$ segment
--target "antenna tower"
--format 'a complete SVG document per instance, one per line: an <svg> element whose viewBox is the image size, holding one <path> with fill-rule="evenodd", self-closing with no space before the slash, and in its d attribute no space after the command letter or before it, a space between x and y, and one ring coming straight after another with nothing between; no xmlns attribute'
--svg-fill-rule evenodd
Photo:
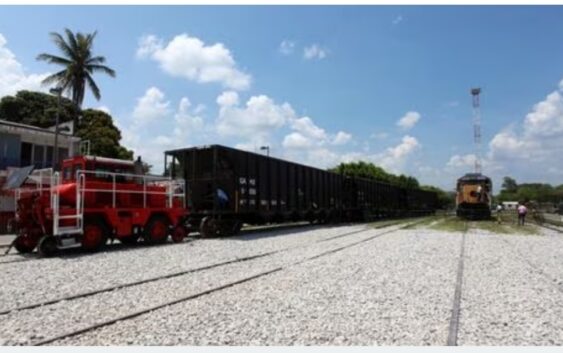
<svg viewBox="0 0 563 353"><path fill-rule="evenodd" d="M475 173L481 173L481 122L480 105L479 96L481 92L481 88L472 88L471 90L473 110L473 121L474 131L475 155Z"/></svg>

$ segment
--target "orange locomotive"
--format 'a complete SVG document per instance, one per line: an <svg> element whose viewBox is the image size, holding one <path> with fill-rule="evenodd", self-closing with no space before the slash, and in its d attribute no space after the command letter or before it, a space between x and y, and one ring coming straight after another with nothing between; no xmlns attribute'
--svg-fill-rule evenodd
<svg viewBox="0 0 563 353"><path fill-rule="evenodd" d="M31 175L19 176L21 184L25 178L34 182L32 187L24 186L16 190L17 209L16 214L16 223L20 233L13 244L20 253L31 252L37 247L40 254L50 256L60 249L79 247L92 251L98 250L106 244L108 238L118 239L123 243L136 243L141 236L145 243L153 244L165 242L170 234L174 242L181 242L189 231L184 224L188 214L185 204L184 181L161 177L144 175L140 164L130 161L88 156L78 156L62 162L62 174L54 173L50 169L36 171Z"/></svg>
<svg viewBox="0 0 563 353"><path fill-rule="evenodd" d="M490 178L479 173L469 173L458 179L456 191L456 213L458 217L473 219L483 219L490 218L491 214L492 190L492 182Z"/></svg>

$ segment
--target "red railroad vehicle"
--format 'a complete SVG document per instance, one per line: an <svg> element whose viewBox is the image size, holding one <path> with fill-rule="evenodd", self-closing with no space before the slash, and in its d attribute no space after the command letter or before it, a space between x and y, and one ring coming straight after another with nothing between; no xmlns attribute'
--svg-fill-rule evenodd
<svg viewBox="0 0 563 353"><path fill-rule="evenodd" d="M34 187L24 186L16 190L17 209L16 216L16 223L19 233L13 245L21 253L31 252L37 247L39 253L45 256L53 255L57 250L78 247L91 251L97 251L106 244L108 238L117 239L126 244L134 244L142 237L144 243L155 244L166 242L169 234L174 242L181 242L188 233L185 223L188 213L185 203L184 181L162 177L146 175L131 161L88 156L79 156L63 161L61 174L50 169L38 170L18 178L31 180Z"/></svg>

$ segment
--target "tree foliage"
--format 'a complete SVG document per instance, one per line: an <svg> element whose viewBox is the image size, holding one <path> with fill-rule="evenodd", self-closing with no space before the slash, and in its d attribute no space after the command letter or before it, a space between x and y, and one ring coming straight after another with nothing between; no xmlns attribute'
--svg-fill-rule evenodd
<svg viewBox="0 0 563 353"><path fill-rule="evenodd" d="M517 184L516 180L510 177L504 177L503 180L502 188L497 198L499 202L508 201L513 201L526 202L531 201L542 202L547 202L556 204L563 201L563 184L556 186L544 183L527 183Z"/></svg>
<svg viewBox="0 0 563 353"><path fill-rule="evenodd" d="M357 162L342 163L335 167L328 170L341 174L366 178L372 179L394 185L411 189L419 188L419 183L417 179L410 176L400 175L396 175L387 172L382 168L371 163L367 163L362 161Z"/></svg>
<svg viewBox="0 0 563 353"><path fill-rule="evenodd" d="M113 123L112 117L108 114L102 111L91 109L83 110L83 115L82 119L79 123L76 135L82 139L90 141L90 154L105 157L131 160L133 157L133 152L128 150L119 144L121 137L121 132Z"/></svg>
<svg viewBox="0 0 563 353"><path fill-rule="evenodd" d="M57 109L57 97L52 95L43 93L23 90L18 92L15 96L5 96L0 101L0 119L31 125L43 128L47 128L55 125ZM61 97L61 108L59 120L60 123L71 121L75 115L80 114L75 105L68 99Z"/></svg>
<svg viewBox="0 0 563 353"><path fill-rule="evenodd" d="M441 189L437 187L428 185L422 185L421 188L423 190L435 192L437 193L437 203L438 203L437 207L440 209L450 209L454 208L455 204L455 198L456 194L454 191L448 192Z"/></svg>
<svg viewBox="0 0 563 353"><path fill-rule="evenodd" d="M20 91L14 96L5 96L0 101L0 119L26 124L43 128L47 128L55 125L57 106L57 97L40 92ZM91 140L90 153L94 155L112 158L133 159L133 153L120 145L121 132L113 123L113 119L108 113L92 109L82 111L82 118L77 127L75 135L84 140ZM68 99L62 97L61 102L60 123L71 121L78 113L76 106Z"/></svg>

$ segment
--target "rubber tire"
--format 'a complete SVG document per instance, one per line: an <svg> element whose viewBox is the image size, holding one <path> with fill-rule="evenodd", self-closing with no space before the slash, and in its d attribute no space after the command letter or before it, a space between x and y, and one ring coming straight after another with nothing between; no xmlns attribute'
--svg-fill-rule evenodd
<svg viewBox="0 0 563 353"><path fill-rule="evenodd" d="M26 242L23 241L25 240L23 235L19 235L14 241L14 248L21 254L26 254L30 253L37 247L38 243L36 240L34 241L29 240Z"/></svg>
<svg viewBox="0 0 563 353"><path fill-rule="evenodd" d="M143 236L145 241L145 243L153 245L154 244L162 244L166 242L168 238L169 234L169 227L170 223L166 217L162 216L153 216L148 222L144 228ZM152 237L152 229L160 223L164 226L166 234L165 236L156 239Z"/></svg>
<svg viewBox="0 0 563 353"><path fill-rule="evenodd" d="M101 233L100 237L97 243L87 247L83 243L85 234L83 234L82 243L82 249L89 252L95 252L100 250L106 245L108 238L107 233L108 235L109 231L104 221L98 218L94 218L90 219L86 219L83 228L86 234L87 229L90 230L96 230L95 227Z"/></svg>
<svg viewBox="0 0 563 353"><path fill-rule="evenodd" d="M217 223L213 218L209 217L205 217L201 220L199 230L200 236L206 238L210 237L218 235L217 234Z"/></svg>
<svg viewBox="0 0 563 353"><path fill-rule="evenodd" d="M48 235L46 235L41 238L38 245L38 252L40 256L45 257L51 257L57 254L59 250L57 246L56 240L54 236Z"/></svg>
<svg viewBox="0 0 563 353"><path fill-rule="evenodd" d="M187 236L187 232L184 226L182 225L177 225L174 229L171 235L172 241L175 243L179 243L183 242L186 236Z"/></svg>

